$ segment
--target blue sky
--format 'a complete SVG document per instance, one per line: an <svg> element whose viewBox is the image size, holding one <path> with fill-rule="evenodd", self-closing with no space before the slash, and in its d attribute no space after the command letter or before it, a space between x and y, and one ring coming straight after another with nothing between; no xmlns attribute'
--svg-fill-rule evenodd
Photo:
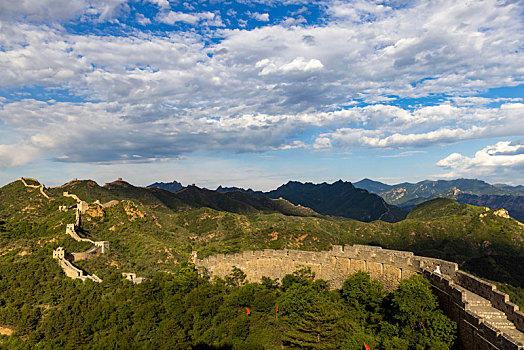
<svg viewBox="0 0 524 350"><path fill-rule="evenodd" d="M342 180L355 181L366 177L390 183L427 179L478 178L494 183L524 184L524 4L520 1L412 1L264 0L254 1L82 0L0 0L0 183L4 185L20 176L36 177L48 186L59 185L73 178L90 178L102 183L121 177L137 185L176 180L212 188L224 184L267 190L291 180L320 182Z"/></svg>

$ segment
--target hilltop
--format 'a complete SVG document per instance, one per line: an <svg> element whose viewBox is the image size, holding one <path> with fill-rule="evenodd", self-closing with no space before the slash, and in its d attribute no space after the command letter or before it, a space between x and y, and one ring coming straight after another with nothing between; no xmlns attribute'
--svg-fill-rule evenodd
<svg viewBox="0 0 524 350"><path fill-rule="evenodd" d="M184 187L181 183L175 180L175 181L167 183L161 182L156 182L146 187L153 188L158 188L166 190L172 192L177 192L183 189Z"/></svg>
<svg viewBox="0 0 524 350"><path fill-rule="evenodd" d="M271 198L276 198L281 197L286 199L295 204L299 204L309 207L322 214L345 217L367 222L377 220L381 220L389 222L396 222L404 219L405 213L399 208L388 204L380 197L365 190L356 188L349 182L345 182L340 180L331 184L324 183L320 184L304 183L293 181L281 186L275 190L265 193L265 195Z"/></svg>

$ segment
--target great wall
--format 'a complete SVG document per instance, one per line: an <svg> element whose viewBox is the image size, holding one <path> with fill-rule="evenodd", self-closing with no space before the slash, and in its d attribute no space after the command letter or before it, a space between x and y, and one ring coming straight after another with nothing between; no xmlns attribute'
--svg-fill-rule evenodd
<svg viewBox="0 0 524 350"><path fill-rule="evenodd" d="M515 304L511 303L507 295L497 290L495 286L471 275L459 270L456 263L438 259L416 256L411 252L381 249L380 247L359 245L333 246L330 251L315 252L291 250L273 250L251 251L230 255L221 254L200 259L194 254L192 259L198 269L205 269L213 276L226 277L234 266L244 271L249 282L260 282L263 276L280 279L302 267L310 267L316 277L326 280L333 289L341 288L343 282L348 275L360 271L368 272L372 278L381 282L390 290L399 284L401 280L408 278L414 274L421 274L428 279L444 313L458 324L458 332L457 349L474 350L524 350L524 315ZM434 271L439 266L440 273Z"/></svg>
<svg viewBox="0 0 524 350"><path fill-rule="evenodd" d="M59 206L58 211L67 211L71 209L75 209L75 224L66 224L66 233L77 241L93 243L93 247L83 252L77 252L69 253L63 247L59 247L53 251L53 258L57 260L61 268L68 277L84 281L88 279L98 283L103 282L100 278L94 274L91 275L87 274L81 269L75 266L72 262L82 260L94 258L101 254L106 253L109 249L109 241L94 241L90 239L81 237L79 233L81 222L81 215L89 210L89 204L81 199L76 195L67 192L63 192L63 196L75 199L77 203L71 206ZM26 187L35 188L39 188L42 195L48 199L51 199L44 191L45 185L27 185L26 179L39 183L38 180L30 178L18 178ZM137 277L135 273L121 273L125 278L136 284L142 283L143 277ZM111 201L105 204L101 204L98 200L93 203L104 208L110 207L118 203L117 201Z"/></svg>
<svg viewBox="0 0 524 350"><path fill-rule="evenodd" d="M220 254L200 260L194 252L192 260L198 270L207 270L211 276L226 277L234 266L243 270L249 282L260 282L263 276L280 279L302 267L310 267L316 277L326 280L332 289L341 288L343 282L348 275L360 271L368 272L372 278L383 283L387 289L391 290L403 280L415 274L421 274L429 281L444 313L458 324L458 337L455 348L461 350L524 350L524 315L515 304L511 303L507 295L497 290L496 286L459 270L456 263L439 259L416 256L412 252L383 249L379 247L358 245L332 246L330 251L315 252L291 250L274 250L250 251L229 255ZM68 277L101 282L95 275L85 275L69 261L76 259L74 254L86 258L106 251L110 247L103 242L96 242L80 237L77 232L82 208L88 209L89 205L75 196L78 202L75 208L77 213L75 224L68 224L65 231L75 239L92 242L95 246L86 252L69 254L60 246L52 253ZM122 273L126 278L137 284L143 280L136 277L135 273ZM40 188L41 193L47 198L44 186L29 185L21 179L27 187ZM74 208L60 207L60 211Z"/></svg>

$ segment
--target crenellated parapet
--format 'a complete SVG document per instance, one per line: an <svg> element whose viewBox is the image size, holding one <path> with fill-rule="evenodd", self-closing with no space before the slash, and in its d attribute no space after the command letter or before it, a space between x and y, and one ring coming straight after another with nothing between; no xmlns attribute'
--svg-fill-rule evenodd
<svg viewBox="0 0 524 350"><path fill-rule="evenodd" d="M241 269L246 275L249 282L260 282L263 276L280 279L302 267L310 267L316 277L326 280L332 289L339 289L348 275L361 271L369 272L371 278L382 282L389 291L396 287L401 281L415 274L421 274L428 279L438 298L441 309L458 324L459 337L457 343L457 349L477 349L524 350L524 315L517 306L511 303L507 295L498 291L494 285L459 270L457 264L446 260L417 256L411 252L384 249L380 247L359 245L332 246L331 250L318 252L291 250L271 250L249 251L228 255L220 254L202 259L193 254L192 260L197 268L207 270L211 276L226 277L234 266Z"/></svg>

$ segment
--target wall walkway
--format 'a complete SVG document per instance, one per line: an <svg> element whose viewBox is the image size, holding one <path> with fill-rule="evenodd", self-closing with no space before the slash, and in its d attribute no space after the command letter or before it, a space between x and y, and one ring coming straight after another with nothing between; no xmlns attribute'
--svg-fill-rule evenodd
<svg viewBox="0 0 524 350"><path fill-rule="evenodd" d="M39 188L40 192L45 198L50 199L50 198L45 192L45 187L43 184L37 185L31 185L27 184L26 179L29 180L39 183L39 181L35 179L31 178L22 178L22 177L18 179L23 183L25 187L34 188Z"/></svg>

